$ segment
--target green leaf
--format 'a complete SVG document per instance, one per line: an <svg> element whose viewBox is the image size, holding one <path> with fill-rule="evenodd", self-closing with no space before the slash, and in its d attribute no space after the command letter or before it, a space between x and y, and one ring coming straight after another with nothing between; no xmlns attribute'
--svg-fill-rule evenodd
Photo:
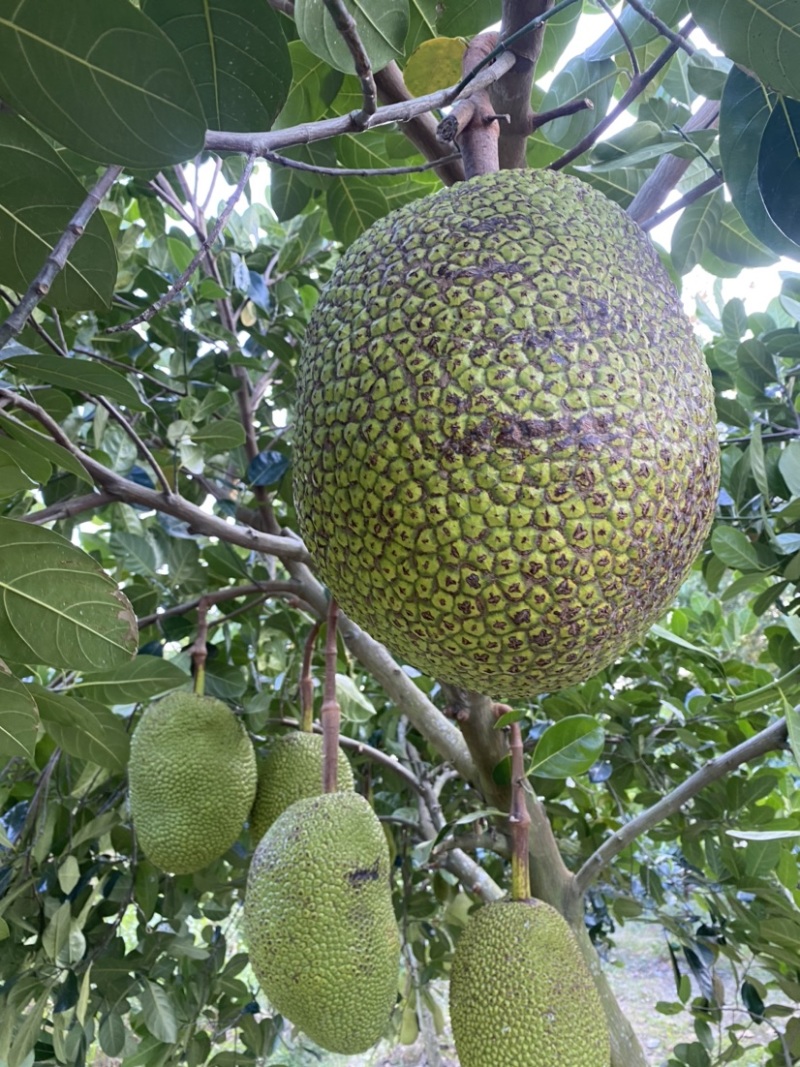
<svg viewBox="0 0 800 1067"><path fill-rule="evenodd" d="M800 10L795 0L690 0L692 15L709 38L734 62L756 74L765 84L792 97L800 97Z"/></svg>
<svg viewBox="0 0 800 1067"><path fill-rule="evenodd" d="M118 773L123 772L127 766L129 747L129 737L124 721L102 706L90 707L68 695L54 693L39 686L33 688L43 725L58 746L71 755Z"/></svg>
<svg viewBox="0 0 800 1067"><path fill-rule="evenodd" d="M499 22L502 15L501 0L439 0L436 9L437 14L436 28L439 35L454 37L459 36L469 38L496 22Z"/></svg>
<svg viewBox="0 0 800 1067"><path fill-rule="evenodd" d="M150 980L144 978L139 995L145 1024L153 1037L160 1041L167 1043L174 1043L177 1039L177 1023L173 1006L170 997L163 988Z"/></svg>
<svg viewBox="0 0 800 1067"><path fill-rule="evenodd" d="M561 779L582 774L594 764L603 751L605 739L604 731L592 716L576 715L558 721L547 728L537 743L528 773L540 777Z"/></svg>
<svg viewBox="0 0 800 1067"><path fill-rule="evenodd" d="M79 460L69 451L40 432L29 427L17 419L0 412L0 428L25 447L27 451L41 456L54 466L70 473L94 487L93 481Z"/></svg>
<svg viewBox="0 0 800 1067"><path fill-rule="evenodd" d="M168 36L182 56L200 99L208 129L234 131L269 130L286 99L292 79L292 70L288 47L283 33L281 16L262 0L143 0L142 9Z"/></svg>
<svg viewBox="0 0 800 1067"><path fill-rule="evenodd" d="M633 47L637 49L658 37L659 30L631 7L626 5L618 18L618 22ZM616 26L610 27L586 52L586 58L592 60L608 59L625 51L628 46ZM644 6L659 19L671 27L675 27L681 18L686 14L688 7L687 0L645 0Z"/></svg>
<svg viewBox="0 0 800 1067"><path fill-rule="evenodd" d="M753 268L772 265L777 262L779 257L757 239L748 228L734 204L727 201L724 205L718 226L710 232L708 242L708 250L723 260L745 267Z"/></svg>
<svg viewBox="0 0 800 1067"><path fill-rule="evenodd" d="M673 230L671 252L672 260L676 271L680 274L686 274L699 263L720 225L725 203L722 189L717 189L712 194L702 197L683 211Z"/></svg>
<svg viewBox="0 0 800 1067"><path fill-rule="evenodd" d="M792 441L781 452L778 465L781 474L786 484L793 496L800 496L800 442Z"/></svg>
<svg viewBox="0 0 800 1067"><path fill-rule="evenodd" d="M139 655L120 667L94 674L84 674L82 680L72 689L76 694L104 704L127 704L145 701L186 684L190 679L187 673L172 663L157 656Z"/></svg>
<svg viewBox="0 0 800 1067"><path fill-rule="evenodd" d="M766 569L762 564L755 547L748 539L743 532L732 527L719 526L714 529L711 539L711 546L714 553L721 561L734 570L749 571Z"/></svg>
<svg viewBox="0 0 800 1067"><path fill-rule="evenodd" d="M22 373L38 381L70 390L76 390L118 402L137 410L146 410L147 405L143 402L133 385L118 371L89 359L67 358L52 354L11 356L0 362L0 366L5 365L14 373Z"/></svg>
<svg viewBox="0 0 800 1067"><path fill-rule="evenodd" d="M779 100L766 124L759 149L758 168L758 184L765 207L771 219L786 237L794 243L800 243L800 102L784 98Z"/></svg>
<svg viewBox="0 0 800 1067"><path fill-rule="evenodd" d="M787 702L785 702L785 709L789 742L796 765L800 769L800 711Z"/></svg>
<svg viewBox="0 0 800 1067"><path fill-rule="evenodd" d="M362 178L350 178L348 179L335 179L331 184L326 196L327 209L335 237L345 245L350 244L376 220L389 212L389 203L382 189L374 183Z"/></svg>
<svg viewBox="0 0 800 1067"><path fill-rule="evenodd" d="M19 117L0 111L0 281L18 292L25 292L86 197L87 191L47 142ZM69 255L65 268L57 275L43 302L51 306L71 310L101 309L109 306L117 273L116 255L111 236L101 214L96 211Z"/></svg>
<svg viewBox="0 0 800 1067"><path fill-rule="evenodd" d="M22 756L32 760L37 737L39 718L36 702L29 688L12 675L0 670L0 753L7 756ZM0 638L0 657L2 657L2 642Z"/></svg>
<svg viewBox="0 0 800 1067"><path fill-rule="evenodd" d="M345 0L345 5L354 19L361 40L374 70L380 70L389 63L401 57L409 22L408 0ZM299 37L313 53L331 65L335 69L351 75L355 69L354 61L348 46L335 26L323 0L295 0L295 21Z"/></svg>
<svg viewBox="0 0 800 1067"><path fill-rule="evenodd" d="M795 255L800 254L800 248L787 239L770 218L766 210L759 187L758 176L758 162L762 135L771 114L770 98L760 83L735 65L728 75L722 97L719 122L720 138L720 155L726 182L733 202L748 227L755 237L778 254Z"/></svg>
<svg viewBox="0 0 800 1067"><path fill-rule="evenodd" d="M423 96L457 83L461 76L461 64L464 52L464 42L458 38L436 37L421 44L409 58L403 72L406 85L413 96Z"/></svg>
<svg viewBox="0 0 800 1067"><path fill-rule="evenodd" d="M365 722L376 715L376 709L372 703L349 676L336 673L336 696L340 705L343 719L350 722Z"/></svg>
<svg viewBox="0 0 800 1067"><path fill-rule="evenodd" d="M127 1034L125 1025L120 1015L112 1011L104 1015L101 1019L98 1032L98 1038L101 1049L108 1057L116 1057L120 1055L124 1048Z"/></svg>
<svg viewBox="0 0 800 1067"><path fill-rule="evenodd" d="M753 842L800 838L800 830L746 831L742 831L726 829L725 833L736 839ZM800 718L800 715L792 709L792 713L796 718Z"/></svg>
<svg viewBox="0 0 800 1067"><path fill-rule="evenodd" d="M59 534L19 521L1 518L0 526L0 656L16 662L41 664L75 670L105 669L127 662L137 650L136 619L130 604L111 579L93 559Z"/></svg>
<svg viewBox="0 0 800 1067"><path fill-rule="evenodd" d="M582 56L572 58L553 80L542 102L541 111L547 111L577 99L589 98L594 106L593 110L582 110L573 115L556 119L547 125L546 134L549 141L563 148L570 148L595 126L599 117L605 114L612 97L619 70L611 60L588 62Z"/></svg>
<svg viewBox="0 0 800 1067"><path fill-rule="evenodd" d="M204 444L204 452L208 455L228 452L244 444L245 440L245 432L240 422L232 419L222 419L220 420L209 420L203 425L192 430L191 435L192 441Z"/></svg>
<svg viewBox="0 0 800 1067"><path fill-rule="evenodd" d="M28 1011L22 1020L7 1058L7 1067L24 1067L27 1057L32 1051L38 1039L43 1018L50 994L49 984Z"/></svg>
<svg viewBox="0 0 800 1067"><path fill-rule="evenodd" d="M74 0L65 4L58 0L0 0L0 94L15 110L65 146L93 161L143 169L157 169L195 157L204 144L205 123L200 101L182 59L172 42L150 19L127 0Z"/></svg>

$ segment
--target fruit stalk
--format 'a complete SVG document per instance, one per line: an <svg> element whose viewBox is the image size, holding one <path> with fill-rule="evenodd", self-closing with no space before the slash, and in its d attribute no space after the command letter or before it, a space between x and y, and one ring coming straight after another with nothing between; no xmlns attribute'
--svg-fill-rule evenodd
<svg viewBox="0 0 800 1067"><path fill-rule="evenodd" d="M199 696L203 696L205 692L205 667L207 658L208 616L209 602L203 598L197 604L197 623L196 636L190 651L192 669L194 693Z"/></svg>
<svg viewBox="0 0 800 1067"><path fill-rule="evenodd" d="M336 792L338 783L338 748L340 717L340 707L336 698L337 630L338 606L335 600L331 598L328 609L325 651L325 668L323 701L320 714L323 737L323 792L328 793Z"/></svg>
<svg viewBox="0 0 800 1067"><path fill-rule="evenodd" d="M305 642L300 683L301 730L306 733L312 732L313 726L313 686L311 669L312 659L317 637L321 626L321 620L317 620L311 628Z"/></svg>
<svg viewBox="0 0 800 1067"><path fill-rule="evenodd" d="M526 781L524 770L523 747L520 725L518 721L510 725L510 746L512 787L511 808L509 820L512 840L511 881L511 898L516 901L523 901L531 898L531 891L529 861L529 833L531 820L525 797Z"/></svg>

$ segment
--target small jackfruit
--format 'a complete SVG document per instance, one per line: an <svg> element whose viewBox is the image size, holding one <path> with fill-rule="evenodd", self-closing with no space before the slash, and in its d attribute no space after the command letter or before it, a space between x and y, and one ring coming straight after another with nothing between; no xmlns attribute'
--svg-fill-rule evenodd
<svg viewBox="0 0 800 1067"><path fill-rule="evenodd" d="M306 797L320 795L323 791L323 739L321 735L302 732L279 736L272 745L266 757L259 763L256 796L250 816L250 828L252 840L257 843L279 815L294 802ZM354 791L354 782L352 768L344 752L338 749L338 791Z"/></svg>
<svg viewBox="0 0 800 1067"><path fill-rule="evenodd" d="M606 1020L596 987L569 925L555 909L538 900L493 902L471 916L456 947L450 978L450 1010L455 1043L461 1067L487 1067L498 1063L506 1067L610 1067L610 1043Z"/></svg>
<svg viewBox="0 0 800 1067"><path fill-rule="evenodd" d="M251 964L271 1005L321 1047L342 1054L361 1053L372 1046L382 1037L397 996L400 941L391 900L388 845L380 823L366 800L358 794L337 792L299 800L276 819L255 850L249 873L244 906L244 928Z"/></svg>
<svg viewBox="0 0 800 1067"><path fill-rule="evenodd" d="M257 775L255 753L247 731L228 706L216 699L178 690L147 708L132 735L129 768L130 809L140 848L151 862L169 873L182 874L197 871L223 855L239 836L254 799Z"/></svg>

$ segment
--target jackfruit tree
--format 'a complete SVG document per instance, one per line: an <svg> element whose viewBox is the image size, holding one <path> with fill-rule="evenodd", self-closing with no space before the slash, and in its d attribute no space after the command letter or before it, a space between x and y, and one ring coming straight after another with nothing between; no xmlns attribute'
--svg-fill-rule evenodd
<svg viewBox="0 0 800 1067"><path fill-rule="evenodd" d="M501 1041L509 1061L530 1067L752 1064L780 1067L800 1060L798 792L800 645L800 16L787 0L323 0L71 0L0 1L0 1064L339 1064L376 1042L375 1064L403 1043L409 1062L477 1067ZM634 929L661 947L666 978L630 997ZM316 733L324 675L342 709L339 733Z"/></svg>

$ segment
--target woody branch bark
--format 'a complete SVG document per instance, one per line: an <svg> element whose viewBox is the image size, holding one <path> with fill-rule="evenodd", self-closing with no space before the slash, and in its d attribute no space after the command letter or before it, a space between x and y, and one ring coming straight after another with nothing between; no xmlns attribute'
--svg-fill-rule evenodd
<svg viewBox="0 0 800 1067"><path fill-rule="evenodd" d="M499 130L499 164L501 168L520 168L526 166L526 147L531 128L532 114L530 100L536 64L541 52L546 26L540 25L513 43L512 52L515 58L514 76L501 79L491 89L492 107L496 113L509 115ZM552 8L554 0L504 0L500 37L501 42L519 30L529 22Z"/></svg>

